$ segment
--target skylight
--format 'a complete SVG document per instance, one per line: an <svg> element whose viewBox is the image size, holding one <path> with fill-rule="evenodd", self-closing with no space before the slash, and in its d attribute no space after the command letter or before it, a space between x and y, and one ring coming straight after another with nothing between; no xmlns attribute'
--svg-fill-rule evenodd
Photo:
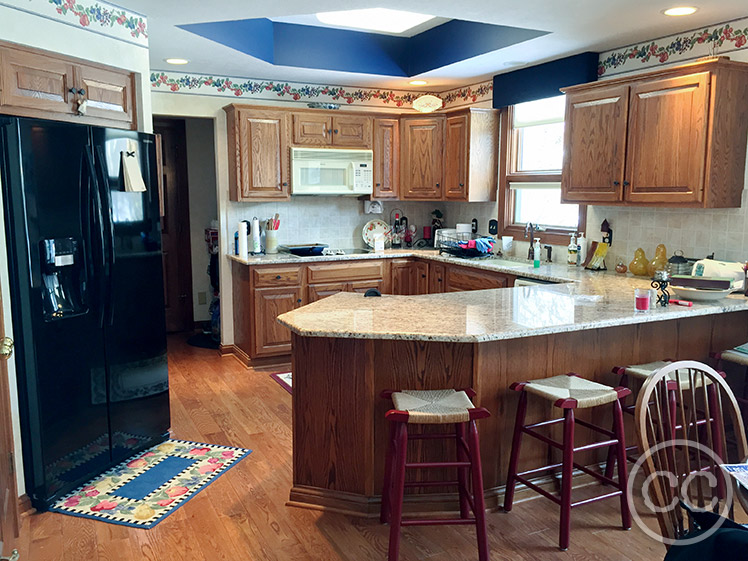
<svg viewBox="0 0 748 561"><path fill-rule="evenodd" d="M384 8L364 9L316 13L317 19L324 24L341 27L396 34L403 33L433 19L435 16Z"/></svg>

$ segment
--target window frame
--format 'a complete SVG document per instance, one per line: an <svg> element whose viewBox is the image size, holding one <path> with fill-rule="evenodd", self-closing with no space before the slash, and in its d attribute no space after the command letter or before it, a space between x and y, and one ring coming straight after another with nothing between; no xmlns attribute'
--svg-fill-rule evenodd
<svg viewBox="0 0 748 561"><path fill-rule="evenodd" d="M517 172L519 132L512 127L514 107L510 106L500 109L499 144L499 214L498 218L502 235L512 236L518 240L524 240L526 223L520 223L514 222L515 196L514 191L510 189L510 183L561 182L563 173L535 172ZM570 234L586 231L587 206L580 204L578 222L575 229L555 227L542 229L538 232L541 242L557 245L568 245Z"/></svg>

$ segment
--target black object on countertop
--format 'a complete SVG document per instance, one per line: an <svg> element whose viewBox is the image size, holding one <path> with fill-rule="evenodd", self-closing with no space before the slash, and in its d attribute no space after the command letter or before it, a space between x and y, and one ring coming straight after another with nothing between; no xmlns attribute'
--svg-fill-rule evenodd
<svg viewBox="0 0 748 561"><path fill-rule="evenodd" d="M364 297L381 297L382 295L381 293L378 289L372 288L370 289L369 289L365 292Z"/></svg>
<svg viewBox="0 0 748 561"><path fill-rule="evenodd" d="M134 454L167 438L170 422L158 180L154 136L149 134L60 122L4 116L0 118L0 177L3 191L13 319L26 490L34 507L43 510L76 487ZM122 153L132 153L134 147L146 191L126 192L121 171Z"/></svg>
<svg viewBox="0 0 748 561"><path fill-rule="evenodd" d="M287 252L299 256L310 256L321 255L323 250L328 247L328 244L321 244L317 243L315 244L291 245L283 245L279 246L279 251Z"/></svg>

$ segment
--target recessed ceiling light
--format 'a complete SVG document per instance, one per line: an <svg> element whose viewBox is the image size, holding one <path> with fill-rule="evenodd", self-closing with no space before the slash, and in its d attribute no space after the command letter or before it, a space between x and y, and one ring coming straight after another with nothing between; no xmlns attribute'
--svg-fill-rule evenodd
<svg viewBox="0 0 748 561"><path fill-rule="evenodd" d="M404 11L381 8L364 9L316 13L317 19L321 22L333 26L350 28L389 33L402 33L435 18L434 16Z"/></svg>
<svg viewBox="0 0 748 561"><path fill-rule="evenodd" d="M164 59L168 64L177 65L184 65L189 63L189 60L181 58L168 58Z"/></svg>
<svg viewBox="0 0 748 561"><path fill-rule="evenodd" d="M427 85L428 82L424 80L413 80L408 83L411 85L418 86Z"/></svg>
<svg viewBox="0 0 748 561"><path fill-rule="evenodd" d="M697 7L689 6L680 6L667 9L662 12L664 15L671 16L683 16L690 15L696 12L698 9Z"/></svg>

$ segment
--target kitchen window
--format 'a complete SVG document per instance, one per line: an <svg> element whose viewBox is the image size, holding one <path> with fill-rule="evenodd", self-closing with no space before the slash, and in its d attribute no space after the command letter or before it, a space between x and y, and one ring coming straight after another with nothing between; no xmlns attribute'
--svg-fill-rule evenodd
<svg viewBox="0 0 748 561"><path fill-rule="evenodd" d="M541 227L538 237L545 243L567 244L569 233L585 230L586 207L574 204L561 204L561 172L563 156L563 144L565 100L564 95L518 104L502 110L501 141L502 153L500 169L500 219L503 218L503 235L512 235L517 239L523 239L526 223L532 223Z"/></svg>

